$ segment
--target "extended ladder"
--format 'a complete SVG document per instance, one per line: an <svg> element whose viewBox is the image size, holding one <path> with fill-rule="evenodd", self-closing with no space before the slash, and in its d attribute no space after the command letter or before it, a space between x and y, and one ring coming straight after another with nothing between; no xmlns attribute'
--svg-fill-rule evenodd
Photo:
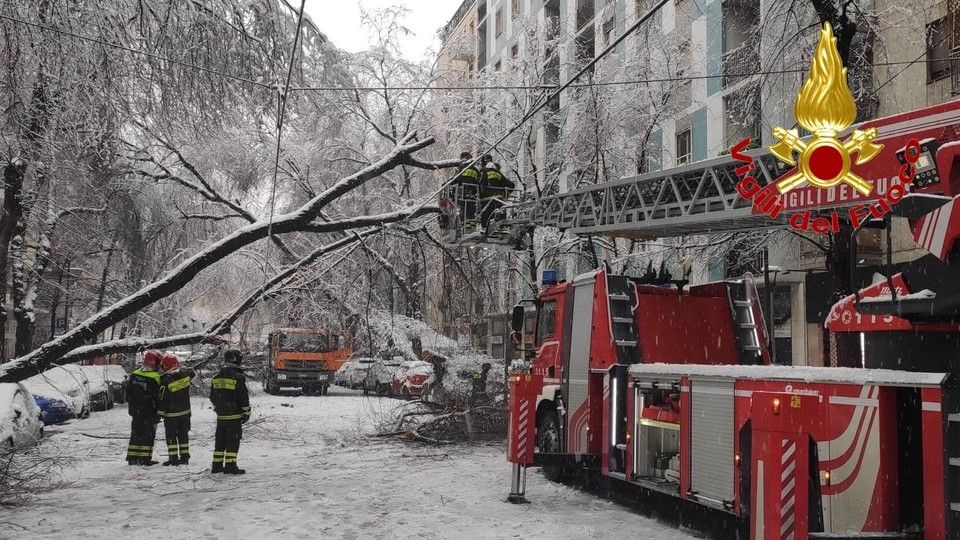
<svg viewBox="0 0 960 540"><path fill-rule="evenodd" d="M619 236L642 239L782 225L763 214L754 214L751 210L751 203L740 196L735 187L739 181L734 171L743 164L728 155L675 168L589 186L508 207L499 228L525 232L537 226L553 227L579 235ZM775 181L788 168L767 151L756 151L749 153L756 159L753 174L760 186L765 186Z"/></svg>

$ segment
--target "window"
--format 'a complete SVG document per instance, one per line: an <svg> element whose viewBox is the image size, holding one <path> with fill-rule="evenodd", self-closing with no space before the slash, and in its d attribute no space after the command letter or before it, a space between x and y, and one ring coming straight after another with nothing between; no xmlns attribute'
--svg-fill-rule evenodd
<svg viewBox="0 0 960 540"><path fill-rule="evenodd" d="M603 34L603 46L609 46L613 41L615 39L613 35L615 21L611 19L604 23L602 30Z"/></svg>
<svg viewBox="0 0 960 540"><path fill-rule="evenodd" d="M511 11L512 15L512 19L516 19L520 15L521 9L521 0L512 0L512 9Z"/></svg>
<svg viewBox="0 0 960 540"><path fill-rule="evenodd" d="M497 61L494 68L496 72L497 72L501 71L501 67L502 67L501 61Z"/></svg>
<svg viewBox="0 0 960 540"><path fill-rule="evenodd" d="M557 310L555 301L546 301L541 304L538 315L536 338L536 345L539 346L543 344L544 340L548 337L552 337L555 329L556 321L556 312Z"/></svg>
<svg viewBox="0 0 960 540"><path fill-rule="evenodd" d="M689 163L691 159L692 149L692 139L691 128L684 129L676 134L676 164L679 165Z"/></svg>
<svg viewBox="0 0 960 540"><path fill-rule="evenodd" d="M502 34L503 30L503 15L502 8L498 8L495 14L495 36L498 37Z"/></svg>
<svg viewBox="0 0 960 540"><path fill-rule="evenodd" d="M518 56L519 50L518 44L514 44L511 49L511 58L515 60Z"/></svg>
<svg viewBox="0 0 960 540"><path fill-rule="evenodd" d="M928 83L944 78L951 74L951 63L950 59L951 51L949 20L945 17L926 25L927 78Z"/></svg>

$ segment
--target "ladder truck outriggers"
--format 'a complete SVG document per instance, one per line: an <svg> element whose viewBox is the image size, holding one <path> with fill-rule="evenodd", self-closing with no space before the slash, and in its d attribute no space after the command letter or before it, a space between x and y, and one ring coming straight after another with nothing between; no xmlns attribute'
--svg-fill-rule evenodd
<svg viewBox="0 0 960 540"><path fill-rule="evenodd" d="M864 219L865 226L890 226L892 216L907 217L917 243L931 254L893 269L888 248L886 277L835 305L827 323L829 331L861 333L863 368L771 366L760 304L751 278L696 285L653 283L599 269L560 283L547 271L536 301L535 348L509 382L508 460L513 466L510 500L524 501L527 468L538 464L549 479L582 478L602 481L612 493L636 493L645 501L661 501L694 528L712 527L717 536L758 539L875 537L960 538L960 241L960 100L944 104L868 122L856 128L876 127L885 150L872 161L852 168L874 187L868 197L842 184L831 189L799 188L777 199L783 208L775 221L737 193L737 159L724 157L507 206L490 222L495 244L512 244L538 226L550 226L576 234L648 238L785 225L792 215L799 221L863 206L881 219ZM904 161L908 143L914 145L915 176L909 192L883 215L883 201ZM757 182L768 187L790 170L768 152L752 151ZM524 307L514 309L513 331L523 327Z"/></svg>

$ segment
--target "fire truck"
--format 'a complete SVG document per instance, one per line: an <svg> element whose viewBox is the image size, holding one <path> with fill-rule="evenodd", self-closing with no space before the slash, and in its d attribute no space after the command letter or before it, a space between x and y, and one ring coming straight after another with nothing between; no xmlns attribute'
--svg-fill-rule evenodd
<svg viewBox="0 0 960 540"><path fill-rule="evenodd" d="M889 537L960 538L960 289L960 104L956 101L867 122L856 128L877 127L884 150L867 164L852 167L875 188L868 197L842 185L827 189L805 187L779 197L785 209L776 222L738 195L736 169L744 164L726 156L682 167L596 185L508 207L495 218L497 236L515 239L540 225L584 235L648 238L781 226L800 211L820 215L880 203L903 165L908 142L920 148L910 192L879 220L867 220L863 227L891 227L892 217L908 218L914 240L931 254L894 268L888 244L885 276L835 305L826 324L830 332L859 333L863 368L784 366L771 364L761 308L752 278L733 279L699 285L632 278L601 268L562 282L548 271L535 301L537 316L534 344L527 367L510 376L507 457L513 468L510 501L525 502L526 468L539 465L551 480L584 479L604 484L610 492L665 504L694 528L716 523L713 533L724 538L776 539ZM757 181L768 188L791 169L764 150L752 151ZM524 307L516 306L512 323L515 333L523 326Z"/></svg>

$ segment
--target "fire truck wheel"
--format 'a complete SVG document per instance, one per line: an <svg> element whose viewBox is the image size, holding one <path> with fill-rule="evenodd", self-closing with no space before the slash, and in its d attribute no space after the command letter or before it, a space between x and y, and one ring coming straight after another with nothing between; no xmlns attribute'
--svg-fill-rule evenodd
<svg viewBox="0 0 960 540"><path fill-rule="evenodd" d="M538 422L536 440L536 445L540 453L547 454L559 454L561 451L561 434L559 419L555 411L549 410L541 415ZM564 476L562 467L558 466L550 466L544 465L543 470L544 476L549 480L558 482L562 481Z"/></svg>

